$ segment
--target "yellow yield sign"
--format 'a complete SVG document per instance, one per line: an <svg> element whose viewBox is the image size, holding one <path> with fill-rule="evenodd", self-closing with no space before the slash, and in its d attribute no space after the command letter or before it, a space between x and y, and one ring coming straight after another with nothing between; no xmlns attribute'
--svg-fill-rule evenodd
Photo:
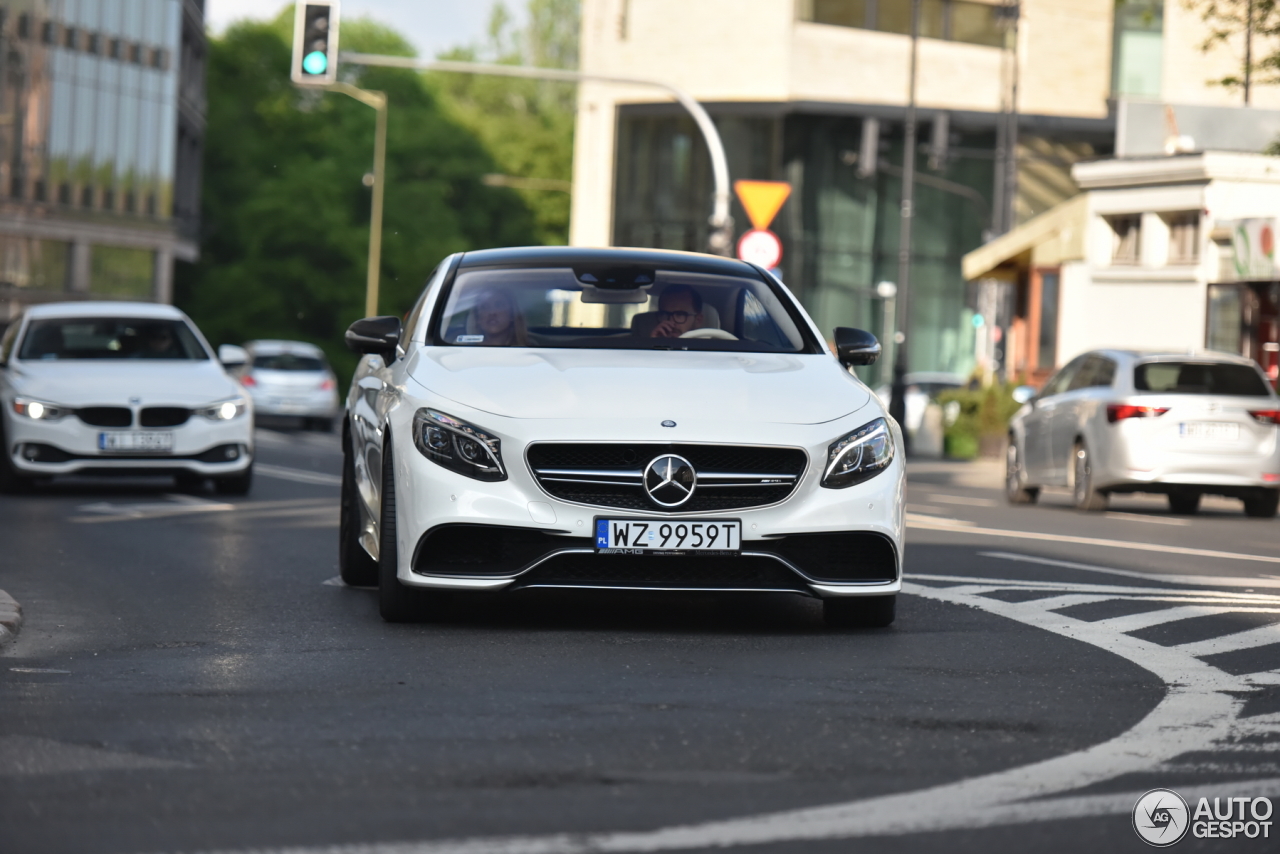
<svg viewBox="0 0 1280 854"><path fill-rule="evenodd" d="M754 228L761 230L768 229L779 210L791 193L791 186L788 182L740 180L734 182L734 189Z"/></svg>

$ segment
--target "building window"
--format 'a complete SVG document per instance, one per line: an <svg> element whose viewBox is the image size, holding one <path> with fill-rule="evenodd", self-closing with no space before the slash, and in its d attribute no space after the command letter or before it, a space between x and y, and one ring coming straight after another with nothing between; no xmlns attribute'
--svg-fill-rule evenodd
<svg viewBox="0 0 1280 854"><path fill-rule="evenodd" d="M124 53L123 42L119 39L111 39L109 43L107 53L110 58L118 60L122 58Z"/></svg>
<svg viewBox="0 0 1280 854"><path fill-rule="evenodd" d="M81 196L80 203L83 208L92 208L94 205L95 192L93 186L84 186L81 190Z"/></svg>
<svg viewBox="0 0 1280 854"><path fill-rule="evenodd" d="M1242 336L1242 309L1241 288L1237 285L1220 285L1210 284L1208 288L1208 318L1206 336L1206 348L1211 350L1235 354L1241 354Z"/></svg>
<svg viewBox="0 0 1280 854"><path fill-rule="evenodd" d="M1156 99L1161 96L1163 53L1164 0L1117 0L1115 14L1112 81L1112 90L1114 95Z"/></svg>
<svg viewBox="0 0 1280 854"><path fill-rule="evenodd" d="M0 237L0 285L32 290L62 292L66 290L69 272L70 244L62 241L33 239L7 235Z"/></svg>
<svg viewBox="0 0 1280 854"><path fill-rule="evenodd" d="M155 253L151 251L109 246L94 246L92 250L90 291L94 293L124 297L147 298L152 295Z"/></svg>
<svg viewBox="0 0 1280 854"><path fill-rule="evenodd" d="M41 41L46 44L53 45L57 43L57 24L53 21L44 21L41 26Z"/></svg>
<svg viewBox="0 0 1280 854"><path fill-rule="evenodd" d="M79 31L74 27L66 27L63 34L63 46L73 50L77 48L79 43Z"/></svg>
<svg viewBox="0 0 1280 854"><path fill-rule="evenodd" d="M966 0L922 0L919 32L922 37L948 40L995 47L1004 46L1004 30L1001 25L999 6ZM801 20L824 24L860 28L904 35L911 33L912 0L801 0L798 13Z"/></svg>
<svg viewBox="0 0 1280 854"><path fill-rule="evenodd" d="M1169 244L1168 263L1176 265L1193 264L1199 262L1200 252L1200 212L1192 211L1169 214L1164 217L1169 229Z"/></svg>
<svg viewBox="0 0 1280 854"><path fill-rule="evenodd" d="M17 33L19 38L23 39L27 39L31 38L32 32L32 18L30 14L25 12L20 14L18 18Z"/></svg>
<svg viewBox="0 0 1280 854"><path fill-rule="evenodd" d="M1038 333L1037 364L1039 368L1050 368L1057 364L1057 341L1059 309L1060 271L1056 270L1044 271L1040 273L1040 313Z"/></svg>
<svg viewBox="0 0 1280 854"><path fill-rule="evenodd" d="M1141 219L1140 215L1111 216L1107 220L1113 233L1112 264L1119 265L1135 265L1139 263L1140 257L1140 245Z"/></svg>

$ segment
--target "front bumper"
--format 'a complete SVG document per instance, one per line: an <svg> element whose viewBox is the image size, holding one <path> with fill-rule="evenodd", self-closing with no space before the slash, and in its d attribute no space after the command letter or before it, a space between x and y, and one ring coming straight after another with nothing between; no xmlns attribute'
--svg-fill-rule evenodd
<svg viewBox="0 0 1280 854"><path fill-rule="evenodd" d="M245 414L225 422L214 422L195 416L178 426L151 429L137 428L142 432L172 432L173 450L167 453L115 453L98 450L98 436L104 432L130 432L131 428L101 428L85 424L73 415L49 422L7 416L5 426L6 452L14 469L23 474L37 476L84 474L159 474L185 472L212 477L234 475L247 469L254 461L252 415Z"/></svg>
<svg viewBox="0 0 1280 854"><path fill-rule="evenodd" d="M275 389L251 388L250 393L256 414L262 416L323 418L336 418L339 410L339 401L335 390L296 393L286 389Z"/></svg>
<svg viewBox="0 0 1280 854"><path fill-rule="evenodd" d="M786 500L771 506L689 514L617 510L562 501L543 491L524 462L527 444L503 428L521 425L489 414L460 411L455 403L452 415L475 420L500 437L509 479L493 483L480 482L448 470L425 458L413 445L410 430L412 411L392 413L397 488L398 578L405 586L492 591L533 587L615 588L657 590L761 590L790 592L822 597L896 594L901 586L905 470L900 433L894 428L897 453L890 466L867 481L845 489L828 489L818 485L830 442L882 414L874 407L825 425L772 425L765 431L741 424L682 424L678 437L654 423L616 441L803 446L811 460L795 491ZM742 553L733 557L596 554L593 536L596 518L642 518L660 522L696 519L739 519L742 524ZM540 422L540 440L571 441L574 436L617 436L618 424ZM477 560L473 553L489 554L496 543L503 546L500 560ZM847 552L844 571L830 571ZM814 559L815 548L827 557Z"/></svg>

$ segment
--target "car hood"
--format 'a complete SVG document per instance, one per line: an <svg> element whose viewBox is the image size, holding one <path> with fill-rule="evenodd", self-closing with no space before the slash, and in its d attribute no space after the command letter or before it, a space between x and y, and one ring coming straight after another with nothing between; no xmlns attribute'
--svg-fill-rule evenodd
<svg viewBox="0 0 1280 854"><path fill-rule="evenodd" d="M85 361L15 362L10 369L10 382L16 393L73 407L95 405L129 405L133 398L139 399L142 405L201 405L241 394L241 389L215 361Z"/></svg>
<svg viewBox="0 0 1280 854"><path fill-rule="evenodd" d="M482 411L513 418L568 419L631 419L635 418L736 420L796 424L815 424L835 420L865 406L870 392L835 360L827 356L718 352L657 351L547 350L441 347L418 351L408 368L411 378L432 393Z"/></svg>

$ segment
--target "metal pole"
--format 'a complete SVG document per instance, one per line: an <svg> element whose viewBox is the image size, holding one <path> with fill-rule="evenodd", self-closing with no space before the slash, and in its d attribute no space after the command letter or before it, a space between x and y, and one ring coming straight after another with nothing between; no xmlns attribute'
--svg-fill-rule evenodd
<svg viewBox="0 0 1280 854"><path fill-rule="evenodd" d="M684 91L668 83L655 80L592 74L575 71L499 64L455 61L424 61L415 58L344 52L339 55L339 61L362 65L401 68L429 71L478 74L574 82L595 82L654 87L667 91L689 112L703 136L710 155L714 184L713 211L708 221L712 228L708 241L711 252L728 255L732 242L733 221L730 213L731 190L727 160L723 143L713 121L701 104Z"/></svg>
<svg viewBox="0 0 1280 854"><path fill-rule="evenodd" d="M365 311L365 318L378 315L380 264L385 174L386 127L387 115L387 98L384 92L361 89L345 82L337 82L324 86L326 90L346 94L375 109L376 120L371 209L371 229L368 254Z"/></svg>
<svg viewBox="0 0 1280 854"><path fill-rule="evenodd" d="M1243 85L1244 104L1249 107L1251 94L1252 38L1254 23L1254 0L1248 0L1247 7L1247 14L1245 38L1244 80Z"/></svg>
<svg viewBox="0 0 1280 854"><path fill-rule="evenodd" d="M905 423L905 378L908 368L910 297L910 286L915 168L917 140L916 85L921 0L912 0L911 48L910 55L909 96L905 127L900 225L899 270L897 285L897 322L902 339L896 346L892 384L890 414L902 428L907 452L910 446Z"/></svg>

